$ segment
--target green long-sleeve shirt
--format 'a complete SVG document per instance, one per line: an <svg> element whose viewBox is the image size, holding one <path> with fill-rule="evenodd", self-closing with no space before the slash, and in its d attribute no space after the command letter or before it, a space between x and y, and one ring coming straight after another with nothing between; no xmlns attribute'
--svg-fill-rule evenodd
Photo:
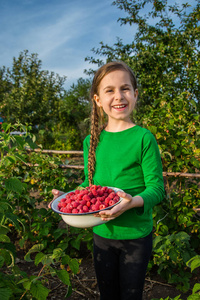
<svg viewBox="0 0 200 300"><path fill-rule="evenodd" d="M138 195L142 197L144 201L144 208L133 208L125 212L117 218L106 223L92 228L95 233L103 237L113 239L133 239L145 237L151 232L153 227L152 212L152 207L161 202L164 197L164 186L162 172L162 165L159 151L157 143L153 135L148 130L136 125L136 126L120 132L108 132L103 130L100 136L100 141L96 150L96 162L95 173L93 179L96 185L115 187L122 189L127 193L133 196ZM88 155L90 140L90 136L87 136L84 141L84 151L85 181L81 184L84 188L89 185L88 178Z"/></svg>

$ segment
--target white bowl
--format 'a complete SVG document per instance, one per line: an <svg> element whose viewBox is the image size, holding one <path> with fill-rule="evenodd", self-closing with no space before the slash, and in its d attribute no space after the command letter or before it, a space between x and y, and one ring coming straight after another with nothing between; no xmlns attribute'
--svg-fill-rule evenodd
<svg viewBox="0 0 200 300"><path fill-rule="evenodd" d="M67 194L71 192L70 190L69 192L62 195L57 198L51 203L51 207L53 211L61 215L62 219L69 225L74 227L83 228L93 227L102 224L106 223L109 221L104 221L99 217L94 217L93 214L98 213L100 210L93 212L81 213L77 214L60 212L59 207L58 209L58 204L62 198L64 198ZM111 209L113 207L118 204L122 201L122 198L120 198L120 200L116 203L115 204L104 209L103 210ZM123 190L117 188L111 187L107 187L112 189L116 192L121 191Z"/></svg>

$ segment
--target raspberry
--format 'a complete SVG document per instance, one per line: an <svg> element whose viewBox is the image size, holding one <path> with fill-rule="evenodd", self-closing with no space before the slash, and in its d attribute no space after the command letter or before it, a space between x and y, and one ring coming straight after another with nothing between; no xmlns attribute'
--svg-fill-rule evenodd
<svg viewBox="0 0 200 300"><path fill-rule="evenodd" d="M90 211L89 210L87 206L85 204L83 207L83 211L86 212Z"/></svg>
<svg viewBox="0 0 200 300"><path fill-rule="evenodd" d="M96 191L97 187L96 185L92 185L91 188L91 189L95 189Z"/></svg>
<svg viewBox="0 0 200 300"><path fill-rule="evenodd" d="M83 205L86 205L87 201L86 200L82 200L80 203Z"/></svg>
<svg viewBox="0 0 200 300"><path fill-rule="evenodd" d="M76 193L72 192L69 192L67 195L71 197L72 196Z"/></svg>
<svg viewBox="0 0 200 300"><path fill-rule="evenodd" d="M95 199L97 198L92 198L91 201L92 204L95 204L97 200Z"/></svg>
<svg viewBox="0 0 200 300"><path fill-rule="evenodd" d="M99 209L101 210L106 208L106 205L104 204L100 204Z"/></svg>
<svg viewBox="0 0 200 300"><path fill-rule="evenodd" d="M67 199L66 199L65 203L71 203L73 201L69 198Z"/></svg>
<svg viewBox="0 0 200 300"><path fill-rule="evenodd" d="M93 198L93 196L92 192L89 192L88 195L90 198Z"/></svg>
<svg viewBox="0 0 200 300"><path fill-rule="evenodd" d="M120 200L120 197L117 195L112 199L117 202Z"/></svg>
<svg viewBox="0 0 200 300"><path fill-rule="evenodd" d="M73 207L71 203L70 203L68 204L67 204L66 208L69 209L73 209Z"/></svg>
<svg viewBox="0 0 200 300"><path fill-rule="evenodd" d="M87 201L86 206L88 207L92 206L91 205L90 201Z"/></svg>
<svg viewBox="0 0 200 300"><path fill-rule="evenodd" d="M83 206L84 205L80 204L77 206L77 208L79 211L82 210Z"/></svg>
<svg viewBox="0 0 200 300"><path fill-rule="evenodd" d="M97 193L96 189L94 189L90 192L92 192L93 196L97 196L98 195L98 191Z"/></svg>
<svg viewBox="0 0 200 300"><path fill-rule="evenodd" d="M102 190L104 193L108 191L108 188L106 187L102 187Z"/></svg>
<svg viewBox="0 0 200 300"><path fill-rule="evenodd" d="M82 199L88 201L92 200L91 199L88 195L84 195Z"/></svg>
<svg viewBox="0 0 200 300"><path fill-rule="evenodd" d="M82 189L82 193L85 195L89 193L89 190L87 189L83 190Z"/></svg>
<svg viewBox="0 0 200 300"><path fill-rule="evenodd" d="M77 200L81 200L83 196L80 192L77 196Z"/></svg>
<svg viewBox="0 0 200 300"><path fill-rule="evenodd" d="M79 203L75 201L76 202L72 202L74 203L72 204L74 208L77 208L79 204Z"/></svg>
<svg viewBox="0 0 200 300"><path fill-rule="evenodd" d="M98 211L100 209L100 205L99 204L95 204L94 207L94 211Z"/></svg>
<svg viewBox="0 0 200 300"><path fill-rule="evenodd" d="M100 188L98 191L98 194L100 197L104 195L104 193Z"/></svg>
<svg viewBox="0 0 200 300"><path fill-rule="evenodd" d="M111 200L109 202L109 206L111 206L115 204L115 201Z"/></svg>
<svg viewBox="0 0 200 300"><path fill-rule="evenodd" d="M109 197L108 197L105 199L105 203L108 204L110 203L108 202L112 199Z"/></svg>
<svg viewBox="0 0 200 300"><path fill-rule="evenodd" d="M112 200L115 196L116 195L115 192L111 192L109 195L109 196Z"/></svg>
<svg viewBox="0 0 200 300"><path fill-rule="evenodd" d="M96 209L96 207L93 203L90 208L91 211L95 211L99 209Z"/></svg>

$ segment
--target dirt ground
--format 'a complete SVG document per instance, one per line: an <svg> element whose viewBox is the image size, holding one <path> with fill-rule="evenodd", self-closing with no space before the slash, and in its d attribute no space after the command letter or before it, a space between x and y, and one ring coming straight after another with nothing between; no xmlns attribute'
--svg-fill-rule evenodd
<svg viewBox="0 0 200 300"><path fill-rule="evenodd" d="M71 276L72 289L72 294L66 299L73 300L100 300L99 293L92 259L91 254L89 254L87 250L85 254L81 256L83 257L80 267L80 272L76 275ZM161 299L162 298L164 299L168 297L173 298L181 294L180 300L186 300L189 295L191 294L191 290L184 294L176 289L175 285L171 285L164 281L155 271L152 272L146 276L143 296L143 300ZM59 280L57 276L54 277L50 276L47 279L47 288L51 290L46 300L64 300L67 292L67 287ZM41 266L36 267L32 262L28 262L24 261L23 256L21 255L20 259L18 259L17 264L21 270L24 270L27 274L32 275L36 275L40 272ZM199 273L198 275L194 275L191 281L191 288L198 280Z"/></svg>
<svg viewBox="0 0 200 300"><path fill-rule="evenodd" d="M97 284L95 277L95 273L92 260L91 258L84 258L82 264L80 268L80 273L72 278L72 282L73 292L71 296L66 299L73 300L100 300ZM175 286L166 283L162 280L155 274L146 277L145 285L144 290L143 300L148 300L157 299L169 297L174 298L182 293L176 290ZM55 289L49 294L48 299L52 299L63 300L67 289L57 282L55 283ZM190 292L186 294L182 294L181 299L186 300Z"/></svg>

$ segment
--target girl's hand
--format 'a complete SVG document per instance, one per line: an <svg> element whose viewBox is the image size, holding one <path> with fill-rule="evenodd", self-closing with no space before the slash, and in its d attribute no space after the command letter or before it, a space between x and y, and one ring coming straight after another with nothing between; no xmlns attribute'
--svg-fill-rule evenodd
<svg viewBox="0 0 200 300"><path fill-rule="evenodd" d="M52 201L48 204L48 208L51 208L51 204L55 199L64 194L64 192L54 189L52 191L53 196L54 196Z"/></svg>
<svg viewBox="0 0 200 300"><path fill-rule="evenodd" d="M123 198L121 202L112 208L113 209L101 211L97 214L94 215L102 218L100 219L107 221L112 220L119 216L126 211L132 208L137 207L142 207L144 204L142 197L138 196L132 197L131 195L124 192L117 192L117 195L122 198Z"/></svg>

